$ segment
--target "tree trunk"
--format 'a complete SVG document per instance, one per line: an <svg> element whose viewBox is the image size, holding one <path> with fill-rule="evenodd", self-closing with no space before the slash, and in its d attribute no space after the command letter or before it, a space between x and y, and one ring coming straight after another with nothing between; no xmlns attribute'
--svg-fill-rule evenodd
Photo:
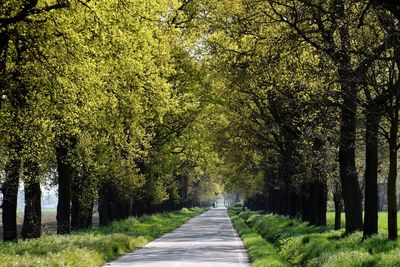
<svg viewBox="0 0 400 267"><path fill-rule="evenodd" d="M56 153L58 169L58 194L57 217L57 234L69 234L71 229L70 217L71 211L71 186L73 174L73 169L71 165L68 161L68 152L69 144L65 143L65 139L60 145L56 147Z"/></svg>
<svg viewBox="0 0 400 267"><path fill-rule="evenodd" d="M99 216L99 220L100 226L106 226L110 224L109 213L109 209L108 205L109 205L111 201L110 198L109 200L110 196L108 192L108 187L106 182L100 189L99 194L98 208Z"/></svg>
<svg viewBox="0 0 400 267"><path fill-rule="evenodd" d="M112 221L117 220L121 220L126 219L133 215L134 213L138 215L142 215L142 211L143 205L141 201L135 203L135 205L141 207L134 207L134 204L131 198L127 197L121 197L117 189L117 186L113 182L109 181L103 184L99 192L99 217L101 226L105 226L109 225Z"/></svg>
<svg viewBox="0 0 400 267"><path fill-rule="evenodd" d="M89 175L89 170L87 166L83 164L79 170L78 174L78 169L74 169L74 173L71 186L71 230L76 230L90 228L92 225L92 220L94 200L94 196L95 194L92 189L96 187L96 185Z"/></svg>
<svg viewBox="0 0 400 267"><path fill-rule="evenodd" d="M116 200L115 204L113 208L115 211L115 217L112 219L122 220L126 219L130 217L132 213L132 208L131 210L132 204L132 202L130 198L122 199L117 194L116 196Z"/></svg>
<svg viewBox="0 0 400 267"><path fill-rule="evenodd" d="M362 212L361 193L357 176L355 161L356 120L357 94L357 87L352 84L348 84L348 80L352 78L347 76L352 74L348 73L340 75L345 77L342 86L343 102L341 112L340 141L339 154L340 177L345 210L346 226L346 233L351 233L355 231L360 231L363 229L362 216Z"/></svg>
<svg viewBox="0 0 400 267"><path fill-rule="evenodd" d="M309 211L310 218L309 222L313 225L320 226L326 226L326 222L327 202L328 194L326 168L326 144L324 139L318 136L315 136L313 142L314 157L314 161L311 167L311 176L313 180L310 183L308 191L309 191L309 205L310 213Z"/></svg>
<svg viewBox="0 0 400 267"><path fill-rule="evenodd" d="M28 161L25 165L25 171L27 179L25 179L24 187L25 189L25 205L24 218L22 230L21 235L23 239L37 238L41 236L41 215L42 217L41 208L41 190L39 177L39 166L37 162L32 162Z"/></svg>
<svg viewBox="0 0 400 267"><path fill-rule="evenodd" d="M102 186L99 193L99 218L100 224L101 226L105 226L109 225L112 221L116 219L116 199L115 186L111 183L113 182L107 182L102 185Z"/></svg>
<svg viewBox="0 0 400 267"><path fill-rule="evenodd" d="M265 179L264 177L265 184L264 185L265 199L266 203L265 204L265 209L267 213L270 213L272 209L271 200L272 188L272 184L271 180L273 180L273 174L272 170L268 169L266 169L264 175ZM236 199L239 199L239 195L238 193L234 193L234 203L240 202Z"/></svg>
<svg viewBox="0 0 400 267"><path fill-rule="evenodd" d="M17 241L17 224L16 220L17 200L18 196L19 180L21 165L21 161L18 159L10 159L6 165L5 170L6 175L2 190L3 194L2 212L3 234L3 241Z"/></svg>
<svg viewBox="0 0 400 267"><path fill-rule="evenodd" d="M388 205L388 235L389 239L397 239L398 235L397 224L397 200L396 191L397 169L397 146L393 146L389 145L390 153L389 159L390 157L390 163L388 179L387 193Z"/></svg>
<svg viewBox="0 0 400 267"><path fill-rule="evenodd" d="M395 98L396 104L393 117L391 123L390 131L389 150L389 169L387 190L388 208L388 235L389 239L397 239L398 235L397 224L397 199L396 192L397 170L397 144L399 117L398 113L399 111L399 96Z"/></svg>
<svg viewBox="0 0 400 267"><path fill-rule="evenodd" d="M366 147L365 162L365 196L364 221L363 236L367 237L378 233L378 187L377 183L378 175L378 136L380 115L376 113L375 108L367 107L366 118L366 139L365 143Z"/></svg>
<svg viewBox="0 0 400 267"><path fill-rule="evenodd" d="M295 188L293 186L290 190L289 197L288 214L291 218L296 218L297 216L298 207L297 203L299 202L298 195Z"/></svg>
<svg viewBox="0 0 400 267"><path fill-rule="evenodd" d="M72 198L71 209L71 230L75 230L91 228L92 226L93 205L93 201L92 201L88 203L82 203L80 199L73 196Z"/></svg>
<svg viewBox="0 0 400 267"><path fill-rule="evenodd" d="M90 204L89 202L88 204L81 212L81 228L83 229L87 229L92 227L93 223L92 224L93 218L93 207L94 205L93 200Z"/></svg>
<svg viewBox="0 0 400 267"><path fill-rule="evenodd" d="M341 191L339 187L339 185L337 185L335 189L333 198L334 202L335 214L335 222L334 229L336 230L340 230L341 228L341 220L342 206L342 202Z"/></svg>
<svg viewBox="0 0 400 267"><path fill-rule="evenodd" d="M327 200L327 188L326 181L315 181L310 184L308 191L310 195L309 200L309 207L310 211L309 216L310 216L309 220L310 224L317 226L326 226L326 222Z"/></svg>
<svg viewBox="0 0 400 267"><path fill-rule="evenodd" d="M279 184L279 181L278 181L276 172L271 172L271 176L269 182L269 191L270 191L268 200L269 202L270 212L274 214L277 214L279 211L279 198L280 192L278 184Z"/></svg>
<svg viewBox="0 0 400 267"><path fill-rule="evenodd" d="M278 196L279 198L277 214L285 216L288 216L288 207L290 199L289 194L287 187L287 186L285 183L281 182L279 187L279 191Z"/></svg>
<svg viewBox="0 0 400 267"><path fill-rule="evenodd" d="M71 209L71 230L76 230L81 229L81 222L80 224L81 218L81 206L79 198L77 193L73 187L72 189Z"/></svg>
<svg viewBox="0 0 400 267"><path fill-rule="evenodd" d="M345 230L347 234L362 230L363 226L362 217L362 195L357 176L355 150L356 138L357 94L358 85L360 76L353 72L352 59L350 55L351 39L349 26L346 22L348 18L344 0L335 1L334 10L338 19L338 33L340 50L333 57L338 69L339 82L342 96L341 112L340 133L339 160L341 186L345 210L346 226Z"/></svg>
<svg viewBox="0 0 400 267"><path fill-rule="evenodd" d="M296 207L297 197L293 183L293 175L295 172L295 137L284 128L286 127L281 127L281 131L284 136L284 150L281 157L279 169L280 199L280 207L279 214L287 216L294 218L296 214Z"/></svg>
<svg viewBox="0 0 400 267"><path fill-rule="evenodd" d="M302 215L301 216L301 220L303 221L310 222L311 218L310 213L311 212L310 205L310 192L308 182L303 182L302 186L301 187L301 206L302 204L301 211Z"/></svg>

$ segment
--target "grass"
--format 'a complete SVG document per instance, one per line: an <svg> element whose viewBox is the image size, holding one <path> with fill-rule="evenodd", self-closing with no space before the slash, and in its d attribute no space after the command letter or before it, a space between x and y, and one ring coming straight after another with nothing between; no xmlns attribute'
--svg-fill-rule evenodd
<svg viewBox="0 0 400 267"><path fill-rule="evenodd" d="M388 228L387 223L387 212L380 212L378 216L378 220L379 232L382 233L386 233ZM334 220L335 216L334 212L327 212L327 225L333 228L334 224ZM341 218L342 223L342 227L346 226L345 225L345 215L343 212ZM398 220L398 228L400 228L400 220ZM400 211L398 214L398 218L400 218Z"/></svg>
<svg viewBox="0 0 400 267"><path fill-rule="evenodd" d="M292 266L320 266L331 267L338 266L342 267L365 266L400 266L400 241L389 241L383 233L362 241L362 233L358 232L347 236L343 236L343 230L339 231L333 231L331 226L325 227L316 227L294 220L285 217L273 215L263 215L250 211L238 212L240 211L231 211L233 218L237 213L236 217L251 230L249 232L255 233L262 237L269 245L273 247L278 255Z"/></svg>
<svg viewBox="0 0 400 267"><path fill-rule="evenodd" d="M252 266L259 267L267 266L276 267L280 267L289 266L278 253L276 249L269 243L260 236L254 229L249 227L237 214L236 209L229 209L228 213L236 230L237 230L244 243L244 244L248 251L252 262Z"/></svg>
<svg viewBox="0 0 400 267"><path fill-rule="evenodd" d="M114 259L120 255L136 249L156 238L175 229L191 218L204 212L204 209L183 209L177 212L132 218L126 220L114 222L109 227L97 228L74 232L70 235L61 236L53 235L44 236L38 239L23 241L16 243L8 243L0 242L0 266L15 267L19 266L34 267L40 266L47 267L71 267L86 266L84 267L98 266L106 262Z"/></svg>

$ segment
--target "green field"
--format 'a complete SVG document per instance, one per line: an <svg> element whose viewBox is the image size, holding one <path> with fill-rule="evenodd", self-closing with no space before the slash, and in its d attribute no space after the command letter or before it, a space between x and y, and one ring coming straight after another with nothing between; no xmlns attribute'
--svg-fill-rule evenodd
<svg viewBox="0 0 400 267"><path fill-rule="evenodd" d="M142 246L152 240L162 235L175 229L191 218L204 212L204 209L183 209L182 211L170 213L148 216L144 216L140 218L131 218L126 220L113 222L110 226L74 232L70 235L61 236L55 235L45 235L38 239L23 241L16 243L8 243L0 242L0 267L20 266L33 267L51 267L55 266L72 267L84 267L98 266L123 254Z"/></svg>
<svg viewBox="0 0 400 267"><path fill-rule="evenodd" d="M329 227L317 227L285 217L268 214L261 214L251 211L230 210L230 215L236 228L241 235L248 250L254 266L304 266L343 267L366 267L371 266L385 267L400 266L400 241L389 241L386 236L385 232L387 225L384 213L380 218L380 225L381 233L377 235L364 240L360 231L353 234L345 236L344 229L335 232L332 228L334 215L331 213L328 214ZM249 237L258 242L249 242ZM273 262L273 265L269 265L268 262Z"/></svg>
<svg viewBox="0 0 400 267"><path fill-rule="evenodd" d="M388 229L387 222L387 213L385 212L380 212L378 216L378 221L379 233L386 233L387 229ZM335 218L334 212L327 212L327 225L332 228L333 228L334 224L334 216ZM346 226L345 225L345 215L343 212L341 218L342 223L342 227ZM400 228L400 211L398 214L398 228Z"/></svg>

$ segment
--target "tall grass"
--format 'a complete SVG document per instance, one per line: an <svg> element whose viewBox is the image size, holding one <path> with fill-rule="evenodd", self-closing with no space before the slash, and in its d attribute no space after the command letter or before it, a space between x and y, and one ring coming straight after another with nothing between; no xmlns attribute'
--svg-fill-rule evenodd
<svg viewBox="0 0 400 267"><path fill-rule="evenodd" d="M276 249L269 243L265 240L253 229L246 224L243 219L239 217L234 209L229 209L228 213L236 230L237 230L245 245L249 253L252 264L252 266L257 267L262 267L266 266L275 267L282 267L289 266L278 253Z"/></svg>
<svg viewBox="0 0 400 267"><path fill-rule="evenodd" d="M400 266L400 241L389 241L383 233L364 240L363 240L361 231L347 236L343 235L343 230L339 231L335 231L330 227L316 227L285 217L273 215L264 215L249 211L238 213L237 217L241 219L243 223L265 239L264 240L274 247L279 255L293 266L321 266L334 267L370 266Z"/></svg>
<svg viewBox="0 0 400 267"><path fill-rule="evenodd" d="M131 218L126 220L114 222L110 226L106 227L74 232L70 235L61 236L53 235L47 235L35 240L21 241L17 243L8 243L0 242L0 266L9 267L19 266L46 267L56 267L60 266L67 267L85 267L98 266L117 257L122 254L135 249L162 235L175 229L191 218L204 212L204 209L184 209L178 212L146 216L139 218Z"/></svg>

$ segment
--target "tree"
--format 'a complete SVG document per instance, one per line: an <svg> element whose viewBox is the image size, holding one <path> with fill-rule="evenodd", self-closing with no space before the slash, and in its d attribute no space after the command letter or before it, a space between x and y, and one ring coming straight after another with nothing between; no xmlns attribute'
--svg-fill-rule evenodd
<svg viewBox="0 0 400 267"><path fill-rule="evenodd" d="M324 85L317 81L315 74L320 75L319 69L322 59L313 55L313 50L303 46L297 41L292 42L286 27L265 27L271 20L258 11L265 6L257 2L247 2L244 4L236 3L231 10L222 5L224 17L214 24L221 23L220 27L216 27L214 34L210 39L211 49L215 54L218 71L226 76L226 91L217 96L223 98L228 114L236 114L227 120L232 122L232 134L229 139L220 143L231 143L231 150L223 150L224 154L232 155L232 159L226 156L225 158L236 163L236 174L240 173L248 187L253 181L252 176L261 177L256 179L255 186L247 195L256 196L247 202L250 206L294 217L302 216L306 220L319 225L325 223L325 217L327 192L325 168L325 140L320 140L314 135L323 136L318 130L328 117L320 108L318 96L324 97L326 93ZM316 197L321 206L313 208L312 212L307 211L308 205ZM317 150L321 151L322 160L308 156ZM245 159L243 165L248 168L238 169L242 164L233 158ZM306 135L313 128L314 134ZM240 184L242 190L246 187ZM308 178L315 176L315 180ZM227 10L233 12L227 14ZM269 202L265 206L264 201ZM294 49L297 53L293 54Z"/></svg>
<svg viewBox="0 0 400 267"><path fill-rule="evenodd" d="M48 13L53 10L61 9L68 6L67 2L57 2L43 7L36 1L24 1L24 3L16 3L13 1L8 1L2 5L0 24L0 38L1 42L0 49L0 65L1 79L2 109L5 105L13 119L7 121L4 125L15 136L7 140L9 141L8 148L10 157L6 171L6 178L2 186L3 196L3 239L6 241L17 241L16 213L16 206L19 178L21 175L23 153L26 145L23 134L25 121L24 120L25 110L31 108L30 104L27 100L31 93L31 86L27 83L25 70L27 59L34 48L29 47L29 44L36 36L30 32L26 35L26 25L31 25L33 30L40 27L40 22L36 20L40 15ZM26 180L27 204L24 222L24 228L23 237L27 238L40 236L41 231L40 218L40 200L38 203L38 198L40 198L40 187L38 187L38 179L37 162L27 162L25 165L26 176L31 178ZM31 181L34 185L29 185Z"/></svg>
<svg viewBox="0 0 400 267"><path fill-rule="evenodd" d="M346 214L346 232L351 232L362 229L361 196L355 165L355 148L357 99L359 85L365 81L363 74L367 72L373 62L385 51L394 44L393 36L389 36L385 39L375 39L372 43L361 37L356 40L364 44L353 48L355 41L359 35L358 31L362 32L362 27L358 27L359 20L364 14L364 10L354 5L347 5L347 1L332 1L322 4L314 4L310 1L299 1L294 5L283 5L270 0L270 16L292 28L301 38L317 50L329 57L335 66L342 95L341 112L340 150L339 154L340 172L343 196ZM369 53L353 53L358 47L370 46ZM361 59L357 55L362 55Z"/></svg>

